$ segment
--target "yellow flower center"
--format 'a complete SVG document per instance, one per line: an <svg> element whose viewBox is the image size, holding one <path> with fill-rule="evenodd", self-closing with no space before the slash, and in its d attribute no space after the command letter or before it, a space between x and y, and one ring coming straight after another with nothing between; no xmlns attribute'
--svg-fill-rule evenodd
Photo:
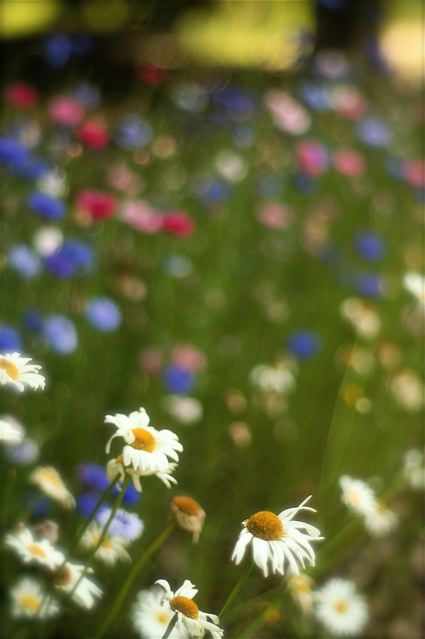
<svg viewBox="0 0 425 639"><path fill-rule="evenodd" d="M335 602L334 607L337 612L341 614L345 614L348 610L348 603L344 600L339 600Z"/></svg>
<svg viewBox="0 0 425 639"><path fill-rule="evenodd" d="M284 527L278 516L269 511L261 511L252 515L245 523L247 529L253 536L267 541L280 540L284 535Z"/></svg>
<svg viewBox="0 0 425 639"><path fill-rule="evenodd" d="M347 492L346 498L349 503L353 506L356 507L360 507L362 503L362 499L359 493L353 490L351 490Z"/></svg>
<svg viewBox="0 0 425 639"><path fill-rule="evenodd" d="M38 611L41 602L39 597L35 596L36 595L26 594L28 595L23 595L20 599L20 603L21 607L34 613Z"/></svg>
<svg viewBox="0 0 425 639"><path fill-rule="evenodd" d="M185 616L192 619L198 619L199 615L199 609L196 603L192 600L187 597L181 596L177 596L172 598L170 602L170 606L172 610L182 613Z"/></svg>
<svg viewBox="0 0 425 639"><path fill-rule="evenodd" d="M38 474L41 481L48 483L55 487L63 486L61 480L56 470L52 468L45 468L40 470Z"/></svg>
<svg viewBox="0 0 425 639"><path fill-rule="evenodd" d="M169 623L170 619L168 613L164 611L158 611L155 615L156 618L159 623L164 624L164 625Z"/></svg>
<svg viewBox="0 0 425 639"><path fill-rule="evenodd" d="M17 366L12 362L4 357L0 357L0 369L5 371L8 376L14 380L17 380L19 377L19 370Z"/></svg>
<svg viewBox="0 0 425 639"><path fill-rule="evenodd" d="M38 557L43 559L47 558L47 554L44 548L40 547L38 544L32 543L27 546L27 550L32 554Z"/></svg>
<svg viewBox="0 0 425 639"><path fill-rule="evenodd" d="M173 498L172 503L174 507L183 513L189 516L197 516L201 513L201 508L199 504L193 499L189 497L185 496L177 496Z"/></svg>
<svg viewBox="0 0 425 639"><path fill-rule="evenodd" d="M156 441L154 437L151 432L143 428L136 428L131 431L135 439L131 444L132 447L138 450L142 450L146 452L153 452L156 448Z"/></svg>
<svg viewBox="0 0 425 639"><path fill-rule="evenodd" d="M106 536L102 542L101 547L106 549L110 549L113 548L113 545L111 541L108 537L107 538Z"/></svg>

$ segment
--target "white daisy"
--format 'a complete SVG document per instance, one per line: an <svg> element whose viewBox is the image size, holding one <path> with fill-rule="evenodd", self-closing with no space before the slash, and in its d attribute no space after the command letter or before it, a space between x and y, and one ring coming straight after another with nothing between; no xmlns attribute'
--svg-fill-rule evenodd
<svg viewBox="0 0 425 639"><path fill-rule="evenodd" d="M352 326L356 333L361 337L368 339L372 339L378 335L381 329L381 321L378 314L371 304L358 298L348 298L340 305L340 312L343 318L347 320Z"/></svg>
<svg viewBox="0 0 425 639"><path fill-rule="evenodd" d="M308 614L312 611L314 599L313 587L314 583L312 578L304 574L292 574L288 576L287 583L289 591L292 597L298 604L301 608L304 614Z"/></svg>
<svg viewBox="0 0 425 639"><path fill-rule="evenodd" d="M178 524L181 528L189 532L193 533L193 542L197 543L204 524L205 516L206 516L205 512L196 500L187 496L175 496L171 502L171 508Z"/></svg>
<svg viewBox="0 0 425 639"><path fill-rule="evenodd" d="M30 529L22 525L16 532L6 535L5 544L16 551L20 558L26 563L36 563L51 569L57 568L64 560L63 554L59 551L46 539L39 540L35 539Z"/></svg>
<svg viewBox="0 0 425 639"><path fill-rule="evenodd" d="M25 432L22 426L14 417L8 415L4 415L0 420L0 441L9 446L14 446L20 444L24 438Z"/></svg>
<svg viewBox="0 0 425 639"><path fill-rule="evenodd" d="M417 272L410 271L405 274L403 280L403 284L406 290L408 290L417 300L419 305L425 310L425 276Z"/></svg>
<svg viewBox="0 0 425 639"><path fill-rule="evenodd" d="M12 602L12 615L15 617L22 617L44 619L50 618L56 615L59 611L59 605L50 597L46 597L45 591L39 582L29 577L22 578L11 590L10 594Z"/></svg>
<svg viewBox="0 0 425 639"><path fill-rule="evenodd" d="M425 490L425 455L420 449L412 449L407 451L404 457L404 462L403 473L411 488L418 490Z"/></svg>
<svg viewBox="0 0 425 639"><path fill-rule="evenodd" d="M69 509L75 507L75 500L71 492L66 487L57 470L53 467L49 466L43 467L39 466L31 473L29 478L32 483L39 487L40 490L52 499L58 502L64 507Z"/></svg>
<svg viewBox="0 0 425 639"><path fill-rule="evenodd" d="M366 483L361 480L344 475L340 479L339 481L342 492L342 501L349 509L361 515L366 515L374 510L375 504L375 495L371 488Z"/></svg>
<svg viewBox="0 0 425 639"><path fill-rule="evenodd" d="M368 608L364 598L356 593L355 584L348 580L334 578L324 585L320 590L316 592L316 616L326 629L331 633L343 635L355 635L360 633L364 628L368 619Z"/></svg>
<svg viewBox="0 0 425 639"><path fill-rule="evenodd" d="M135 488L138 492L142 492L142 487L140 479L142 477L155 475L169 488L178 481L172 475L178 464L172 462L168 463L167 467L161 470L137 470L130 466L125 466L123 462L123 455L119 455L119 456L110 460L107 464L107 475L109 480L113 481L118 474L120 477L120 482L122 483L127 473L129 475Z"/></svg>
<svg viewBox="0 0 425 639"><path fill-rule="evenodd" d="M34 389L44 388L45 384L45 377L38 372L42 366L30 363L32 358L23 357L17 352L0 355L0 385L13 384L20 392L24 391L26 384Z"/></svg>
<svg viewBox="0 0 425 639"><path fill-rule="evenodd" d="M166 610L170 610L177 614L177 620L175 628L179 636L202 637L206 630L210 632L213 639L220 639L223 635L223 630L218 626L219 620L218 616L200 611L197 605L193 600L198 591L194 585L189 580L185 580L182 586L173 593L168 582L162 579L155 582L165 590L161 601L162 605Z"/></svg>
<svg viewBox="0 0 425 639"><path fill-rule="evenodd" d="M233 551L232 558L238 565L242 560L248 545L252 543L254 563L263 571L265 578L269 573L269 565L272 573L284 574L285 563L294 574L299 574L299 567L305 568L305 561L311 565L315 565L315 557L311 542L323 539L318 529L306 523L292 520L300 510L317 511L305 505L311 496L303 501L298 507L284 510L278 515L268 511L261 511L254 514L243 522L243 528Z"/></svg>
<svg viewBox="0 0 425 639"><path fill-rule="evenodd" d="M132 607L131 614L132 623L134 628L140 635L144 639L162 638L166 631L174 615L173 610L163 607L162 602L164 595L163 589L155 585L151 590L144 590L139 592L135 602ZM175 626L169 636L172 639L181 639L188 634L182 634Z"/></svg>
<svg viewBox="0 0 425 639"><path fill-rule="evenodd" d="M95 554L95 558L110 566L114 565L118 560L125 561L130 561L131 557L125 549L129 542L123 538L107 534L100 545ZM93 549L98 543L103 532L103 527L99 526L96 522L92 522L85 531L80 542L82 546L88 549Z"/></svg>
<svg viewBox="0 0 425 639"><path fill-rule="evenodd" d="M375 500L374 507L365 517L365 525L367 530L374 536L383 536L395 528L398 522L398 519L396 513L387 507L386 504L379 500Z"/></svg>
<svg viewBox="0 0 425 639"><path fill-rule="evenodd" d="M171 460L178 462L179 458L178 454L183 448L176 434L169 430L164 429L159 431L149 425L149 417L143 407L139 411L135 411L127 415L119 414L106 416L105 422L114 424L117 430L107 443L106 452L109 453L111 442L116 437L124 438L125 444L122 452L124 466L132 466L135 470L148 471L153 474L159 471L165 472Z"/></svg>
<svg viewBox="0 0 425 639"><path fill-rule="evenodd" d="M67 593L72 593L72 600L78 605L86 609L91 609L95 604L97 599L101 597L102 591L92 580L85 576L81 579L81 575L85 569L84 565L77 564L67 561L56 573L54 577L54 583L56 588ZM94 573L90 567L87 572Z"/></svg>

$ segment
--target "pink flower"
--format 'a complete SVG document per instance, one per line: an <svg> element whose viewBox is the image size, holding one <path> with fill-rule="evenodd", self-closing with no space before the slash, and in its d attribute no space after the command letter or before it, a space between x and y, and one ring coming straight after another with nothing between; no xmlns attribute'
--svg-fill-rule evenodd
<svg viewBox="0 0 425 639"><path fill-rule="evenodd" d="M205 356L199 349L187 344L179 344L172 350L171 357L174 363L179 365L192 371L197 372L205 368L206 362Z"/></svg>
<svg viewBox="0 0 425 639"><path fill-rule="evenodd" d="M348 149L340 149L335 152L333 159L334 165L337 171L343 175L354 178L362 175L365 170L365 164L361 155L356 151Z"/></svg>
<svg viewBox="0 0 425 639"><path fill-rule="evenodd" d="M139 80L144 83L153 86L159 86L163 84L167 81L167 72L165 69L157 67L153 65L146 66L140 67L136 70L136 75Z"/></svg>
<svg viewBox="0 0 425 639"><path fill-rule="evenodd" d="M286 206L279 203L271 201L272 202L267 202L262 205L257 212L257 218L266 227L274 229L284 229L288 227L292 220L292 215L290 209Z"/></svg>
<svg viewBox="0 0 425 639"><path fill-rule="evenodd" d="M130 201L123 206L121 218L136 230L148 233L155 233L161 230L163 222L163 216L143 201Z"/></svg>
<svg viewBox="0 0 425 639"><path fill-rule="evenodd" d="M110 137L105 124L102 120L96 119L88 120L80 127L78 134L79 138L89 147L96 150L100 150L104 148L108 145Z"/></svg>
<svg viewBox="0 0 425 639"><path fill-rule="evenodd" d="M112 196L104 192L95 190L82 190L77 198L77 207L89 215L92 220L101 220L106 219L114 215L117 207L116 199Z"/></svg>
<svg viewBox="0 0 425 639"><path fill-rule="evenodd" d="M265 106L270 112L274 122L277 127L282 130L290 133L294 135L299 135L304 133L310 128L311 122L311 116L303 106L289 95L290 94L274 89L267 92L265 96Z"/></svg>
<svg viewBox="0 0 425 639"><path fill-rule="evenodd" d="M406 180L410 185L416 187L420 188L425 186L425 162L421 159L416 159L412 160L408 160L404 163L403 168L403 173Z"/></svg>
<svg viewBox="0 0 425 639"><path fill-rule="evenodd" d="M109 185L117 190L125 192L127 196L134 196L142 190L142 185L137 174L129 169L123 164L121 165L114 165L107 171L107 181Z"/></svg>
<svg viewBox="0 0 425 639"><path fill-rule="evenodd" d="M296 152L299 165L302 170L309 175L314 176L320 175L326 170L328 163L328 155L324 147L320 144L314 141L303 141L298 144L296 148Z"/></svg>
<svg viewBox="0 0 425 639"><path fill-rule="evenodd" d="M6 89L6 101L12 105L19 108L30 108L36 105L38 101L38 93L31 85L20 82L16 82L9 85Z"/></svg>
<svg viewBox="0 0 425 639"><path fill-rule="evenodd" d="M336 111L345 118L355 120L359 118L364 114L366 107L365 99L357 89L353 87L341 87L336 89L333 98L333 104Z"/></svg>
<svg viewBox="0 0 425 639"><path fill-rule="evenodd" d="M139 367L145 372L151 374L159 373L162 367L163 361L163 355L159 348L152 347L144 350L140 353L139 358Z"/></svg>
<svg viewBox="0 0 425 639"><path fill-rule="evenodd" d="M62 125L72 127L77 125L81 121L84 116L84 110L78 102L72 98L67 96L59 96L50 101L48 108L49 115L53 120Z"/></svg>
<svg viewBox="0 0 425 639"><path fill-rule="evenodd" d="M175 211L163 214L161 229L172 235L183 237L189 236L193 233L195 226L194 222L182 211Z"/></svg>

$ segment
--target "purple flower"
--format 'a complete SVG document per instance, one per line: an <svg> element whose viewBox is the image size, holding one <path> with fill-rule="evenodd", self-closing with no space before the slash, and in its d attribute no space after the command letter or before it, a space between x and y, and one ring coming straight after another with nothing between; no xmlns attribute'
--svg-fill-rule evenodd
<svg viewBox="0 0 425 639"><path fill-rule="evenodd" d="M101 332L110 332L115 330L120 326L122 318L121 312L117 305L111 300L105 297L101 297L99 298L94 298L88 302L85 313L87 319L91 325Z"/></svg>
<svg viewBox="0 0 425 639"><path fill-rule="evenodd" d="M382 292L382 282L379 276L374 274L357 274L353 279L352 283L355 290L366 297L371 298L377 298L381 296Z"/></svg>
<svg viewBox="0 0 425 639"><path fill-rule="evenodd" d="M42 217L51 220L57 220L62 218L65 213L65 204L60 200L40 192L34 192L28 197L27 202L28 206L36 213Z"/></svg>
<svg viewBox="0 0 425 639"><path fill-rule="evenodd" d="M304 360L312 358L320 350L320 339L315 333L304 330L299 330L292 333L288 338L286 344L287 350L295 357L299 360Z"/></svg>
<svg viewBox="0 0 425 639"><path fill-rule="evenodd" d="M178 364L170 364L165 370L163 374L163 380L167 389L170 393L183 394L191 393L189 392L194 388L195 378L192 371Z"/></svg>
<svg viewBox="0 0 425 639"><path fill-rule="evenodd" d="M25 279L31 279L35 277L40 273L41 263L37 254L31 249L25 245L19 244L12 247L8 254L8 262L10 265L19 275Z"/></svg>
<svg viewBox="0 0 425 639"><path fill-rule="evenodd" d="M85 518L90 516L94 510L100 498L100 494L95 492L86 492L79 495L76 500L77 511Z"/></svg>
<svg viewBox="0 0 425 639"><path fill-rule="evenodd" d="M146 145L152 140L152 131L151 127L147 122L142 120L137 115L126 115L118 124L118 128L116 136L119 146L130 149L136 149Z"/></svg>
<svg viewBox="0 0 425 639"><path fill-rule="evenodd" d="M43 323L42 332L43 337L52 348L56 352L63 355L71 353L77 348L78 342L77 334L74 325L69 319L62 315L54 314L47 317Z"/></svg>
<svg viewBox="0 0 425 639"><path fill-rule="evenodd" d="M370 146L375 147L387 147L391 142L392 138L392 134L388 126L384 122L377 118L369 117L360 122L357 127L357 135L361 140Z"/></svg>
<svg viewBox="0 0 425 639"><path fill-rule="evenodd" d="M373 261L379 260L383 255L385 251L385 245L383 240L376 234L369 232L357 232L355 238L355 247L358 255L366 260Z"/></svg>
<svg viewBox="0 0 425 639"><path fill-rule="evenodd" d="M87 463L79 465L77 472L78 479L88 487L97 489L100 491L106 490L110 483L108 479L105 467L99 464L91 463Z"/></svg>
<svg viewBox="0 0 425 639"><path fill-rule="evenodd" d="M44 258L44 263L47 270L52 274L60 278L69 278L82 271L88 270L92 266L93 258L93 254L91 248L85 243L73 240L65 240L57 250Z"/></svg>
<svg viewBox="0 0 425 639"><path fill-rule="evenodd" d="M111 536L115 536L120 537L129 541L133 541L137 539L142 535L144 528L144 524L136 514L128 512L122 509L119 509L112 520L109 527L108 532ZM101 510L97 517L98 522L103 528L108 521L112 511L112 508L106 508Z"/></svg>
<svg viewBox="0 0 425 639"><path fill-rule="evenodd" d="M22 343L21 339L19 335L15 329L9 326L5 325L0 325L0 352L5 353L9 352L9 353L17 351L19 352L22 351Z"/></svg>

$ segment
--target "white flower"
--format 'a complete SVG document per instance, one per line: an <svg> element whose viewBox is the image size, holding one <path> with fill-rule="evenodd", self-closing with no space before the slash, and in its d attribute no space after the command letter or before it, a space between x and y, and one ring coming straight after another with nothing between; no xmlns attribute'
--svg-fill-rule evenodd
<svg viewBox="0 0 425 639"><path fill-rule="evenodd" d="M236 183L242 181L246 176L248 172L248 168L244 159L239 155L230 150L223 150L218 153L215 162L216 169L221 176L231 183Z"/></svg>
<svg viewBox="0 0 425 639"><path fill-rule="evenodd" d="M132 466L135 470L146 471L155 475L157 471L166 472L169 467L170 459L178 463L179 454L183 449L176 434L169 430L164 429L159 431L149 425L149 418L144 408L142 408L138 411L133 412L128 415L119 414L106 416L105 422L114 424L117 430L107 443L106 452L109 453L111 442L115 437L120 437L126 441L122 452L124 466Z"/></svg>
<svg viewBox="0 0 425 639"><path fill-rule="evenodd" d="M341 316L350 323L358 335L366 339L372 339L378 335L381 329L381 321L378 314L370 304L358 298L347 298L341 305L340 310Z"/></svg>
<svg viewBox="0 0 425 639"><path fill-rule="evenodd" d="M26 563L36 563L51 569L57 568L64 560L63 554L59 551L46 539L39 540L35 539L30 529L23 527L14 532L6 535L5 544L16 551L20 558Z"/></svg>
<svg viewBox="0 0 425 639"><path fill-rule="evenodd" d="M409 412L414 413L420 411L424 404L424 384L422 379L413 371L408 369L404 369L397 373L391 380L390 385L390 389L394 397L400 406Z"/></svg>
<svg viewBox="0 0 425 639"><path fill-rule="evenodd" d="M189 580L185 580L182 586L172 593L169 583L165 580L160 579L155 582L165 590L162 600L162 605L166 610L170 610L177 614L177 621L175 628L179 634L178 636L202 637L206 630L210 632L213 639L220 639L223 635L223 630L218 626L219 618L213 614L200 611L197 605L193 600L198 591L194 585Z"/></svg>
<svg viewBox="0 0 425 639"><path fill-rule="evenodd" d="M101 597L102 591L92 580L85 576L81 579L81 575L85 569L85 565L75 564L67 561L56 574L54 578L55 587L67 593L72 593L72 599L78 605L86 609L92 609L97 599ZM86 572L93 573L93 571L90 567Z"/></svg>
<svg viewBox="0 0 425 639"><path fill-rule="evenodd" d="M273 366L261 364L253 368L250 374L251 382L265 392L273 392L285 394L291 392L295 389L296 382L294 373L296 372L296 364L288 360L279 362Z"/></svg>
<svg viewBox="0 0 425 639"><path fill-rule="evenodd" d="M42 177L37 181L38 189L42 192L55 198L59 198L66 194L67 189L67 185L65 175L56 169L44 173Z"/></svg>
<svg viewBox="0 0 425 639"><path fill-rule="evenodd" d="M334 578L324 585L320 590L316 592L316 616L328 631L334 634L347 635L355 635L361 632L364 628L368 619L368 607L363 597L357 594L354 583L348 580Z"/></svg>
<svg viewBox="0 0 425 639"><path fill-rule="evenodd" d="M425 276L415 271L411 271L406 273L403 279L403 284L406 289L417 299L419 305L425 310Z"/></svg>
<svg viewBox="0 0 425 639"><path fill-rule="evenodd" d="M155 475L169 488L178 481L171 475L177 467L177 463L169 463L167 467L161 471L157 470L136 470L130 466L125 466L123 462L123 456L119 455L118 457L110 460L107 464L107 476L110 481L114 480L118 474L120 477L120 482L122 483L127 473L130 477L135 488L138 492L142 492L142 486L140 480L141 477Z"/></svg>
<svg viewBox="0 0 425 639"><path fill-rule="evenodd" d="M164 399L164 406L168 413L175 419L184 424L191 424L200 420L202 416L203 412L202 404L196 399L191 397L170 395Z"/></svg>
<svg viewBox="0 0 425 639"><path fill-rule="evenodd" d="M375 500L374 505L372 510L365 515L365 525L367 530L374 536L382 536L394 529L398 522L397 515L381 501Z"/></svg>
<svg viewBox="0 0 425 639"><path fill-rule="evenodd" d="M31 358L23 357L17 352L0 355L0 385L13 384L20 392L24 391L26 384L34 389L44 388L45 384L45 377L38 372L41 367L41 365L31 364Z"/></svg>
<svg viewBox="0 0 425 639"><path fill-rule="evenodd" d="M312 611L314 599L314 594L312 588L314 583L311 577L304 574L292 574L288 576L287 584L289 591L294 600L299 604L304 614L308 614Z"/></svg>
<svg viewBox="0 0 425 639"><path fill-rule="evenodd" d="M412 449L407 451L404 458L404 464L403 473L411 487L416 490L425 490L425 456L423 452L418 449Z"/></svg>
<svg viewBox="0 0 425 639"><path fill-rule="evenodd" d="M4 415L0 420L0 441L7 445L12 446L18 445L22 442L24 438L25 432L21 424L13 417L8 415Z"/></svg>
<svg viewBox="0 0 425 639"><path fill-rule="evenodd" d="M311 565L315 565L315 556L310 542L323 539L318 529L306 523L293 520L294 516L301 510L316 511L303 505L312 497L308 497L297 507L284 510L278 515L268 511L261 511L254 514L243 522L243 528L233 551L232 558L237 565L241 562L248 545L252 542L253 558L255 563L263 572L266 578L269 573L269 565L272 573L284 574L285 563L294 574L299 574L299 567L305 568L305 560Z"/></svg>
<svg viewBox="0 0 425 639"><path fill-rule="evenodd" d="M375 495L371 488L366 483L361 480L352 478L344 474L340 479L339 483L342 491L342 502L351 510L359 514L364 516L373 511L375 504Z"/></svg>
<svg viewBox="0 0 425 639"><path fill-rule="evenodd" d="M134 629L145 639L160 639L165 633L170 622L174 616L174 612L170 609L166 608L161 604L164 597L163 589L155 585L151 590L144 590L139 592L135 602L132 607L131 616ZM180 633L175 626L170 635L170 639L181 639L188 635Z"/></svg>
<svg viewBox="0 0 425 639"><path fill-rule="evenodd" d="M120 537L106 534L101 544L95 554L95 558L110 566L114 565L118 560L125 561L130 561L131 557L125 549L125 546L129 545L128 541ZM81 539L80 545L88 549L93 549L99 541L103 531L103 527L99 526L96 522L92 522L85 531Z"/></svg>
<svg viewBox="0 0 425 639"><path fill-rule="evenodd" d="M63 243L63 233L56 227L50 226L46 226L39 229L33 236L33 244L36 250L41 256L45 257L55 252Z"/></svg>
<svg viewBox="0 0 425 639"><path fill-rule="evenodd" d="M59 611L59 605L50 597L45 597L45 591L39 582L29 577L24 577L10 591L12 603L12 615L15 617L22 617L44 619L50 618L56 615Z"/></svg>
<svg viewBox="0 0 425 639"><path fill-rule="evenodd" d="M52 499L58 502L63 506L68 509L75 507L75 500L71 492L67 489L58 472L54 467L48 466L44 467L38 466L31 474L29 479L34 484L39 487L42 492Z"/></svg>

